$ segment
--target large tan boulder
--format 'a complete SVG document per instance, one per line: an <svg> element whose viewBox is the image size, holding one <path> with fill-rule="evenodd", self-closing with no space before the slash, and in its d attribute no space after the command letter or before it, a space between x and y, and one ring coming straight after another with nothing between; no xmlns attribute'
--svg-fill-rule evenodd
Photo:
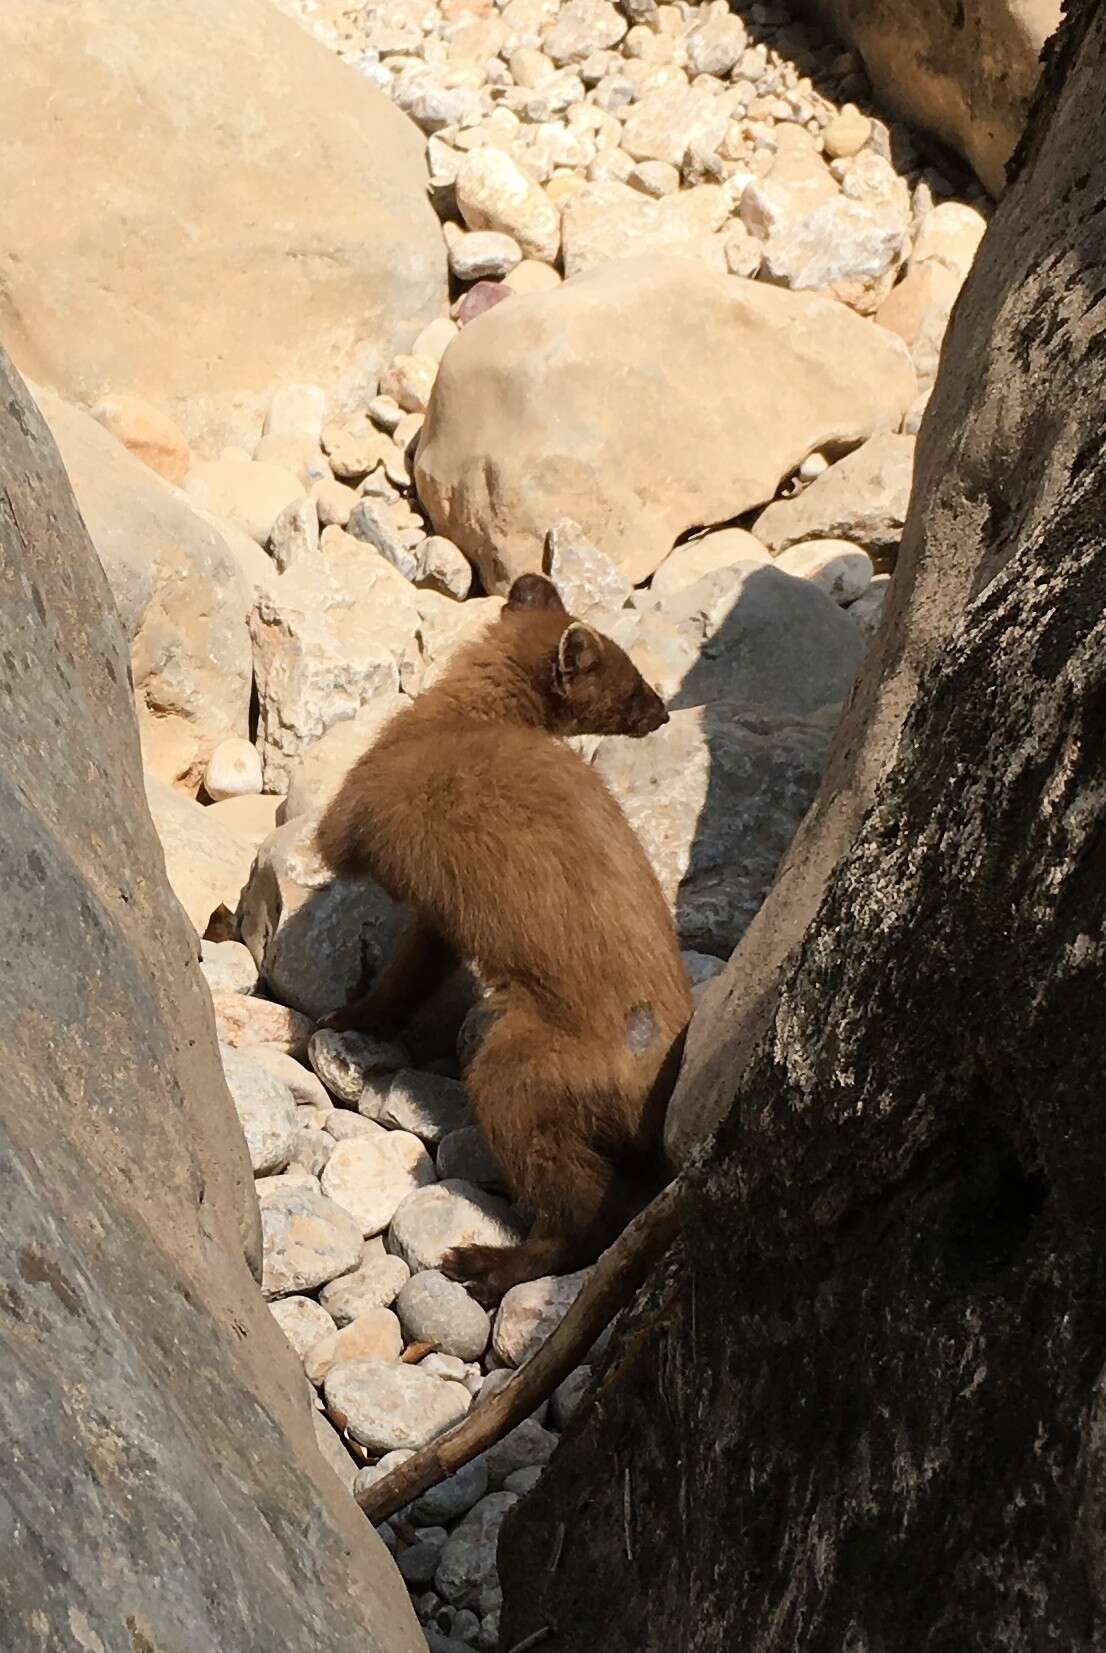
<svg viewBox="0 0 1106 1653"><path fill-rule="evenodd" d="M0 102L0 245L8 254L0 284L0 338L24 371L77 401L92 403L109 393L137 393L174 416L190 440L215 453L220 439L256 438L273 389L295 379L321 384L337 402L355 399L446 303L445 249L426 192L422 138L387 99L265 0L74 0L62 7L10 0L0 8L0 60L4 65L4 95Z"/></svg>
<svg viewBox="0 0 1106 1653"><path fill-rule="evenodd" d="M248 615L253 595L230 548L211 520L198 517L181 494L130 453L91 416L40 389L38 404L57 444L91 538L112 590L129 645L146 767L163 779L195 793L211 752L226 738L247 736L252 673Z"/></svg>
<svg viewBox="0 0 1106 1653"><path fill-rule="evenodd" d="M444 355L415 461L417 487L436 527L473 558L489 591L504 591L517 573L541 567L545 535L552 522L566 515L636 583L652 573L687 529L729 520L773 497L780 483L813 449L853 447L876 431L896 428L915 393L915 374L903 342L833 302L716 273L677 258L633 259L578 277L554 291L516 298L462 331Z"/></svg>
<svg viewBox="0 0 1106 1653"><path fill-rule="evenodd" d="M1022 132L1031 96L1038 82L1040 49L1060 22L1061 0L970 0L954 7L945 0L894 0L874 6L870 0L804 0L804 8L822 18L836 33L855 44L879 99L908 121L932 133L966 157L992 195L1002 192L1006 163Z"/></svg>

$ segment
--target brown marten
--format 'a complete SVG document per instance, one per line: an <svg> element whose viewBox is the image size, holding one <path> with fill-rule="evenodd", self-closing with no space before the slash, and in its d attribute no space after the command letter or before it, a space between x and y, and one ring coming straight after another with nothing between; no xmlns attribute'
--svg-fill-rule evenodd
<svg viewBox="0 0 1106 1653"><path fill-rule="evenodd" d="M321 820L316 841L325 863L343 878L371 877L417 916L366 996L328 1019L331 1026L397 1032L460 960L471 964L490 992L490 1028L467 1070L466 1083L475 1113L514 1194L537 1218L529 1241L512 1249L470 1245L449 1252L441 1267L487 1304L525 1279L574 1270L594 1260L665 1181L660 1144L662 1115L692 1004L668 906L641 845L597 772L553 736L593 733L643 736L668 721L663 704L618 645L567 614L553 585L539 574L516 579L498 621L464 650L430 690L394 717L351 771Z"/></svg>

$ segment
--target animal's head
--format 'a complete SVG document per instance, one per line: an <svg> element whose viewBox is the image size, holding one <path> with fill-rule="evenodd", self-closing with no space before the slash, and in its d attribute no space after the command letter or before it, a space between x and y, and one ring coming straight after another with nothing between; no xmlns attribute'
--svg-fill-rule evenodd
<svg viewBox="0 0 1106 1653"><path fill-rule="evenodd" d="M507 625L525 626L527 641L534 651L534 668L540 676L549 712L546 726L558 734L613 734L640 738L669 722L663 700L645 680L624 650L608 637L568 614L552 581L539 574L525 574L514 580L503 613Z"/></svg>

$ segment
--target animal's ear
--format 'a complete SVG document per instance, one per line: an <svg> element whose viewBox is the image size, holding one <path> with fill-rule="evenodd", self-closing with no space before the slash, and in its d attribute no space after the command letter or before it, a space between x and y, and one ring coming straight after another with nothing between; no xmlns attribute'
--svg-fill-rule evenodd
<svg viewBox="0 0 1106 1653"><path fill-rule="evenodd" d="M567 626L559 641L557 661L557 677L561 687L566 687L576 678L594 670L599 666L602 656L602 642L597 633L584 623L576 621Z"/></svg>
<svg viewBox="0 0 1106 1653"><path fill-rule="evenodd" d="M554 584L542 574L528 573L516 578L510 589L505 607L508 611L545 610L565 612L563 604Z"/></svg>

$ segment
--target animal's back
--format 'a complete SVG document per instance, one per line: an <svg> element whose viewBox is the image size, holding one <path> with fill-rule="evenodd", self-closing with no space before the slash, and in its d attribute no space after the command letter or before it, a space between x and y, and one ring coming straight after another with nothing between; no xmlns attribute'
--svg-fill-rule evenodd
<svg viewBox="0 0 1106 1653"><path fill-rule="evenodd" d="M648 1002L662 1027L679 1027L687 1017L686 983L667 905L644 851L604 782L581 758L540 730L456 718L425 720L405 712L361 760L350 783L357 804L347 817L366 870L396 898L413 904L435 922L460 955L473 959L492 984L507 980L532 992L566 1027L582 1021L594 1032L609 1018L621 1024L633 1003Z"/></svg>

